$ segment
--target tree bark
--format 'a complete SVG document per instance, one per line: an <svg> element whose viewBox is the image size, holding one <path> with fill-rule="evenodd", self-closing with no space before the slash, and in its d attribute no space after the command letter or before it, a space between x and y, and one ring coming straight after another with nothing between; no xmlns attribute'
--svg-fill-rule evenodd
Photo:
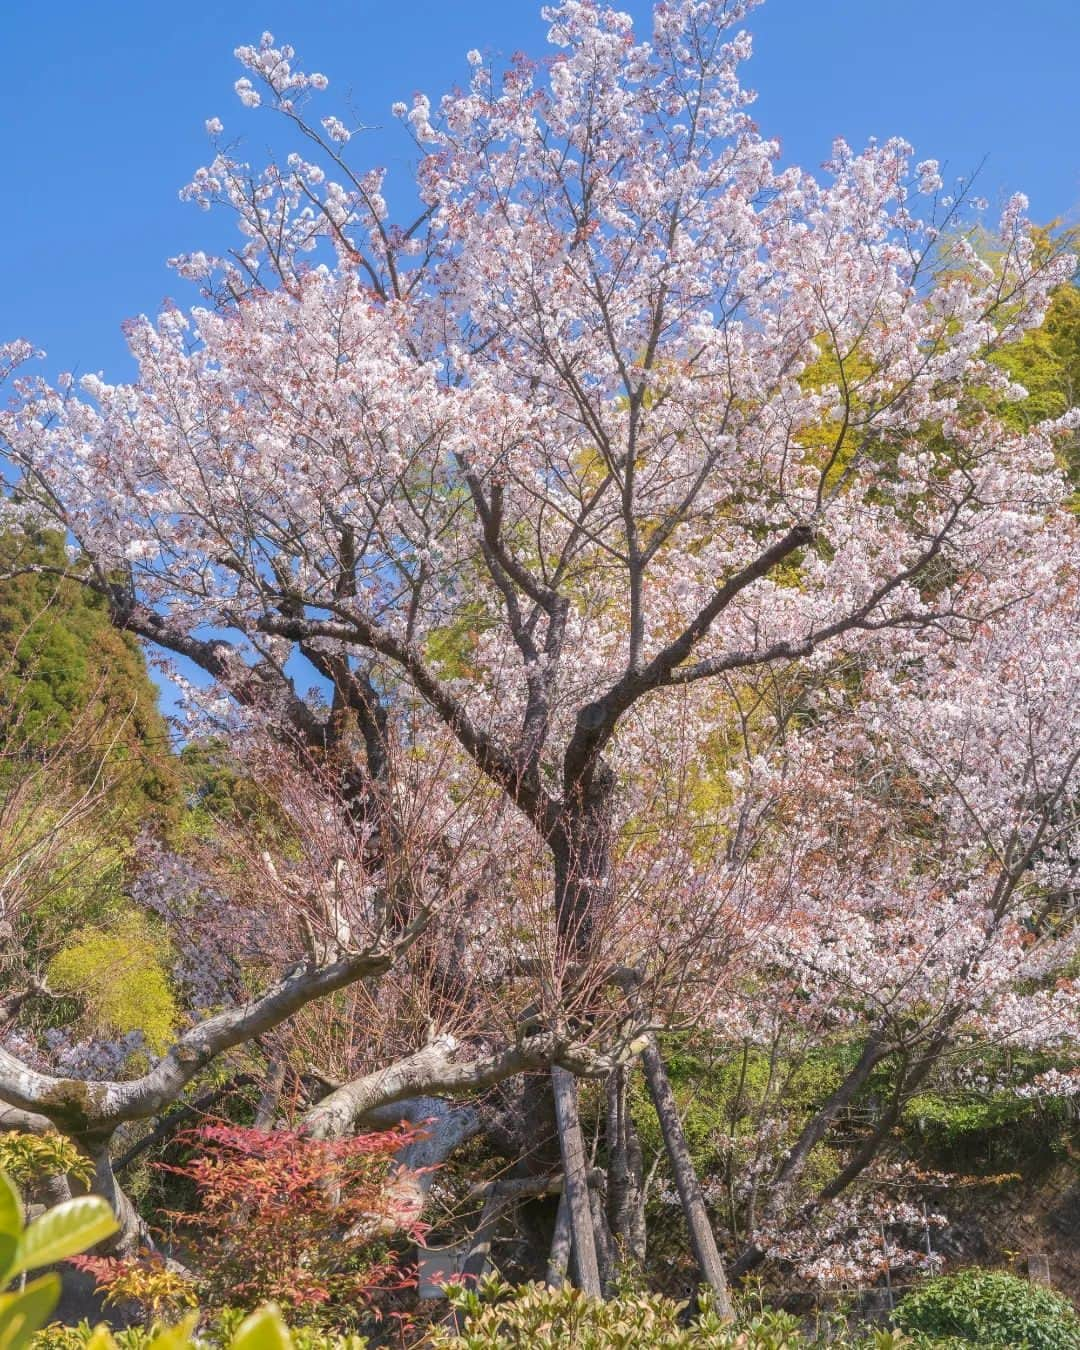
<svg viewBox="0 0 1080 1350"><path fill-rule="evenodd" d="M556 925L559 942L559 968L582 965L589 961L597 915L607 907L611 884L611 856L615 775L609 766L597 761L581 778L567 783L566 805L549 840L554 868ZM551 1077L578 1287L591 1296L601 1297L602 1289L591 1204L585 1178L587 1165L578 1112L578 1094L575 1076L560 1066L552 1066ZM565 1018L585 1011L562 1008L559 1015Z"/></svg>
<svg viewBox="0 0 1080 1350"><path fill-rule="evenodd" d="M420 1217L425 1206L436 1172L456 1148L479 1133L483 1127L479 1112L469 1104L454 1108L444 1101L427 1096L380 1106L370 1111L359 1122L360 1128L383 1130L405 1123L419 1128L419 1135L396 1155L399 1171L391 1182L398 1210Z"/></svg>
<svg viewBox="0 0 1080 1350"><path fill-rule="evenodd" d="M595 1247L601 1288L605 1297L610 1294L618 1267L618 1255L616 1245L608 1222L603 1190L590 1189L589 1196Z"/></svg>
<svg viewBox="0 0 1080 1350"><path fill-rule="evenodd" d="M273 1128L285 1082L286 1064L284 1058L279 1057L271 1060L267 1068L266 1079L254 1114L253 1127L261 1132L270 1132Z"/></svg>
<svg viewBox="0 0 1080 1350"><path fill-rule="evenodd" d="M929 1048L910 1071L902 1067L892 1102L884 1112L874 1128L841 1171L801 1208L789 1225L793 1231L808 1223L823 1206L843 1193L873 1160L899 1118L905 1100L924 1079L937 1062L947 1042L947 1037L943 1035L934 1040ZM762 1249L754 1244L741 1253L733 1268L733 1273L738 1276L749 1273L765 1258ZM764 1216L775 1217L779 1212L779 1204L771 1197ZM873 1040L873 1038L849 1078L859 1075ZM848 1079L829 1100L844 1092ZM875 1063L885 1056L879 1053ZM862 1076L862 1082L868 1075L868 1069Z"/></svg>
<svg viewBox="0 0 1080 1350"><path fill-rule="evenodd" d="M818 1197L818 1202L825 1203L841 1194L873 1160L885 1139L899 1119L904 1103L925 1079L937 1063L947 1043L947 1037L937 1038L909 1071L901 1070L901 1078L897 1086L893 1100L885 1111L872 1132L837 1176L822 1189Z"/></svg>
<svg viewBox="0 0 1080 1350"><path fill-rule="evenodd" d="M112 1209L119 1225L119 1231L106 1241L106 1248L110 1253L126 1258L136 1255L140 1249L156 1250L150 1229L138 1213L117 1179L113 1169L110 1147L111 1133L107 1136L82 1138L78 1142L94 1163L95 1170L92 1191L106 1200Z"/></svg>
<svg viewBox="0 0 1080 1350"><path fill-rule="evenodd" d="M195 1025L142 1077L126 1081L91 1081L59 1077L35 1071L9 1052L0 1047L0 1104L47 1116L61 1130L76 1136L112 1131L119 1123L151 1117L173 1102L206 1065L224 1051L247 1042L282 1023L306 1005L368 977L385 973L396 958L412 944L426 925L426 916L408 934L389 947L378 946L361 953L348 953L324 965L303 968L286 975L261 996L244 1005L221 1012Z"/></svg>
<svg viewBox="0 0 1080 1350"><path fill-rule="evenodd" d="M578 1112L577 1084L573 1075L559 1066L553 1066L551 1073L564 1174L564 1182L578 1285L588 1295L599 1298L602 1292L587 1179L587 1161Z"/></svg>
<svg viewBox="0 0 1080 1350"><path fill-rule="evenodd" d="M572 1239L570 1221L569 1205L564 1187L559 1199L546 1276L546 1283L553 1288L561 1288L567 1281L570 1263Z"/></svg>
<svg viewBox="0 0 1080 1350"><path fill-rule="evenodd" d="M410 1056L335 1089L307 1112L303 1118L304 1131L320 1138L336 1138L345 1135L358 1122L385 1106L420 1097L429 1099L478 1091L525 1071L548 1064L557 1046L551 1036L527 1037L517 1044L479 1059L456 1062L453 1057L457 1046L452 1037L437 1038Z"/></svg>
<svg viewBox="0 0 1080 1350"><path fill-rule="evenodd" d="M630 1114L628 1102L628 1070L624 1066L615 1070L608 1079L606 1129L608 1164L607 1211L610 1229L616 1244L618 1262L627 1260L639 1266L643 1264L646 1252L646 1240L644 1214L643 1165L640 1143Z"/></svg>
<svg viewBox="0 0 1080 1350"><path fill-rule="evenodd" d="M472 1285L486 1273L489 1262L495 1233L504 1208L511 1202L509 1197L499 1192L497 1188L491 1188L485 1199L478 1224L467 1255L459 1272L467 1284Z"/></svg>
<svg viewBox="0 0 1080 1350"><path fill-rule="evenodd" d="M660 1123L666 1149L687 1224L692 1249L703 1279L713 1292L717 1311L723 1318L732 1318L733 1310L723 1264L718 1251L699 1182L695 1171L670 1085L654 1036L642 1053L647 1084Z"/></svg>
<svg viewBox="0 0 1080 1350"><path fill-rule="evenodd" d="M254 1080L248 1074L238 1074L236 1077L204 1094L192 1102L179 1106L168 1115L161 1117L150 1131L114 1160L113 1167L117 1174L121 1173L146 1151L168 1138L187 1122L196 1119L230 1093L251 1084Z"/></svg>
<svg viewBox="0 0 1080 1350"><path fill-rule="evenodd" d="M875 1067L886 1057L887 1051L878 1032L871 1032L857 1062L838 1086L806 1124L789 1152L767 1192L767 1199L762 1215L762 1224L771 1224L782 1214L789 1196L804 1171L811 1152L823 1138L841 1110L848 1106L866 1082ZM733 1267L733 1274L740 1276L747 1274L764 1259L764 1250L754 1241L740 1254Z"/></svg>

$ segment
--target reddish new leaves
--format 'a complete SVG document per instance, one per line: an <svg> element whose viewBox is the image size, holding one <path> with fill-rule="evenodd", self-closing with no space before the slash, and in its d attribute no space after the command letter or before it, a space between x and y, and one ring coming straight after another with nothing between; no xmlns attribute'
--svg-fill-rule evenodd
<svg viewBox="0 0 1080 1350"><path fill-rule="evenodd" d="M406 1198L412 1191L396 1187L395 1154L417 1136L405 1128L329 1142L286 1131L270 1133L224 1124L209 1124L180 1137L194 1149L187 1163L166 1169L193 1182L198 1195L198 1210L170 1215L198 1252L199 1280L214 1305L253 1305L268 1298L316 1317L319 1306L332 1305L337 1320L369 1305L381 1293L408 1282L391 1239L415 1241L420 1234L418 1215Z"/></svg>

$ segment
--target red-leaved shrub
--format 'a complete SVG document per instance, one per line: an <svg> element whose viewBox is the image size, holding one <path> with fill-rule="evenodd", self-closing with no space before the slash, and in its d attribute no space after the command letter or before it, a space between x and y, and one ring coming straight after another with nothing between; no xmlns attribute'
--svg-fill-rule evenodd
<svg viewBox="0 0 1080 1350"><path fill-rule="evenodd" d="M316 1140L295 1132L266 1132L224 1124L208 1124L179 1137L193 1149L188 1162L166 1169L193 1182L200 1205L194 1212L169 1212L188 1245L204 1296L213 1305L251 1305L272 1299L305 1320L343 1324L353 1313L370 1315L375 1296L413 1283L394 1245L417 1241L422 1231L414 1211L401 1200L395 1156L416 1134L404 1128L332 1141Z"/></svg>

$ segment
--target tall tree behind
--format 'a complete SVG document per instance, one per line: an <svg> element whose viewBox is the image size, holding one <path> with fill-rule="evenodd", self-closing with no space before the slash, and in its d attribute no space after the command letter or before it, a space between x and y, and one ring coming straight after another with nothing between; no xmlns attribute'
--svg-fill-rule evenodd
<svg viewBox="0 0 1080 1350"><path fill-rule="evenodd" d="M1026 428L1042 419L1057 417L1080 405L1080 276L1079 272L1054 291L1043 324L1028 331L1019 341L1004 348L996 359L1009 375L1028 391L1028 399L1014 402L1000 413L1011 426ZM1080 433L1072 432L1059 449L1073 486L1080 487ZM1072 229L1057 237L1052 225L1036 233L1040 243L1047 252L1065 242L1073 250L1080 241L1080 232Z"/></svg>
<svg viewBox="0 0 1080 1350"><path fill-rule="evenodd" d="M67 565L63 541L54 530L31 535L0 534L0 557L9 575L0 581L0 647L11 654L0 673L1 736L7 736L11 718L18 718L20 742L29 747L51 745L71 730L73 720L88 715L99 724L101 747L108 745L112 771L129 780L131 820L168 813L177 800L179 777L165 721L158 708L157 692L136 639L112 626L103 598L53 573Z"/></svg>

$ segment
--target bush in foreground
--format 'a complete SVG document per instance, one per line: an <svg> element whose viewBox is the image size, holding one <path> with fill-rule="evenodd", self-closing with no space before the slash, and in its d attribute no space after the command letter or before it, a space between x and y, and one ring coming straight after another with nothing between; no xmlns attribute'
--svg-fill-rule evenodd
<svg viewBox="0 0 1080 1350"><path fill-rule="evenodd" d="M904 1299L894 1318L901 1329L916 1339L916 1344L991 1347L1008 1347L1012 1350L1078 1350L1080 1346L1080 1318L1066 1299L1050 1290L1004 1272L972 1269L932 1280Z"/></svg>
<svg viewBox="0 0 1080 1350"><path fill-rule="evenodd" d="M514 1289L491 1277L474 1290L452 1285L447 1291L461 1327L460 1331L436 1330L429 1341L436 1350L530 1350L538 1346L579 1350L800 1350L815 1344L801 1333L797 1320L784 1312L762 1311L739 1318L735 1323L723 1321L707 1297L703 1297L697 1316L687 1322L685 1304L658 1295L639 1293L604 1301L592 1299L570 1285L557 1290L534 1283ZM900 1334L884 1330L871 1330L854 1340L830 1340L837 1349L860 1346L873 1350L895 1350L909 1343Z"/></svg>

